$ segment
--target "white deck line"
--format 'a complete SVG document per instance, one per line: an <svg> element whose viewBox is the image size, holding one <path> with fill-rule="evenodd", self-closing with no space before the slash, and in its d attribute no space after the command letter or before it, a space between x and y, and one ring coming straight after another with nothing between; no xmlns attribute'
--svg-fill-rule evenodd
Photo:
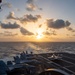
<svg viewBox="0 0 75 75"><path fill-rule="evenodd" d="M62 60L75 66L75 64L66 60L62 59L60 60Z"/></svg>
<svg viewBox="0 0 75 75"><path fill-rule="evenodd" d="M70 59L75 60L75 59L67 56L63 56L62 54L62 57L65 57Z"/></svg>
<svg viewBox="0 0 75 75"><path fill-rule="evenodd" d="M56 65L64 69L73 73L74 75L75 73L75 72L72 71L64 67L63 67L60 65L53 62L55 65ZM40 55L38 55L48 61L52 62L53 61L51 61L48 59ZM48 62L48 64L49 64L49 63Z"/></svg>

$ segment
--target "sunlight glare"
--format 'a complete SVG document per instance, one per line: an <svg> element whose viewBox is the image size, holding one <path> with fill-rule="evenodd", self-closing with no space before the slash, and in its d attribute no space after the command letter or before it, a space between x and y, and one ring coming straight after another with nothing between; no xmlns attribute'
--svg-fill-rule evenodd
<svg viewBox="0 0 75 75"><path fill-rule="evenodd" d="M36 36L38 40L39 39L40 39L44 36L39 34Z"/></svg>
<svg viewBox="0 0 75 75"><path fill-rule="evenodd" d="M40 28L39 30L38 28L36 38L39 39L43 38L43 32Z"/></svg>

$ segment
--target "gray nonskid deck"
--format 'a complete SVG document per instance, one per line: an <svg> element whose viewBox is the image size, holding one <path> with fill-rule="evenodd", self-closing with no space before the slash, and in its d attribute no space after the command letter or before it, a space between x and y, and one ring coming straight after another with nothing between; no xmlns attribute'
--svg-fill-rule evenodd
<svg viewBox="0 0 75 75"><path fill-rule="evenodd" d="M48 68L57 68L65 71L71 75L75 75L75 58L74 60L75 56L73 53L73 55L68 53L54 53L55 55L62 54L62 59L58 60L60 61L51 60L47 57L49 57L53 54L51 53L47 53L49 54L41 54L36 56L41 59L40 60L40 61L46 64L48 64L46 65L50 67ZM72 55L72 56L71 57L71 55ZM53 66L50 66L51 65Z"/></svg>

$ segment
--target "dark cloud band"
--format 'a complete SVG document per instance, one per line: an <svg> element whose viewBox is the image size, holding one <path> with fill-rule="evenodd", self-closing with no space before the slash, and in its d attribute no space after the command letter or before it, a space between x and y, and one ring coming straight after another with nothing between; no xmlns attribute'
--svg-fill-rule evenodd
<svg viewBox="0 0 75 75"><path fill-rule="evenodd" d="M61 19L57 19L55 22L53 19L48 19L47 22L46 22L48 27L51 28L58 29L66 27L70 25L71 23L69 21L65 21Z"/></svg>
<svg viewBox="0 0 75 75"><path fill-rule="evenodd" d="M6 29L16 29L20 27L21 26L16 23L11 24L10 22L6 24L5 23L1 23L0 27L1 25L1 28Z"/></svg>
<svg viewBox="0 0 75 75"><path fill-rule="evenodd" d="M33 35L33 33L29 31L22 27L21 26L20 31L23 35Z"/></svg>

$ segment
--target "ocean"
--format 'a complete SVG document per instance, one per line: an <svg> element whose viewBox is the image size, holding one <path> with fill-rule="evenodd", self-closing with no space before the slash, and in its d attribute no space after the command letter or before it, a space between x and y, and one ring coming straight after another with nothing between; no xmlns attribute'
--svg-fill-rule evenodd
<svg viewBox="0 0 75 75"><path fill-rule="evenodd" d="M48 53L59 52L64 52L73 53L74 55L75 51L75 42L0 42L0 59L7 59L5 60L12 58L14 57L12 56L18 55L22 52L24 51L28 51L29 54L32 50L34 54L44 53Z"/></svg>

